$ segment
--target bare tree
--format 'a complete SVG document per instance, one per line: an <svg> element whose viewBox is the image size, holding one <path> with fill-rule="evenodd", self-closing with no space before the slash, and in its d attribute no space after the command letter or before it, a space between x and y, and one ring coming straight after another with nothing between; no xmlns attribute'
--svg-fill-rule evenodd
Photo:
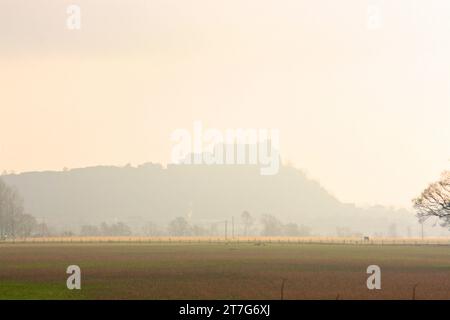
<svg viewBox="0 0 450 320"><path fill-rule="evenodd" d="M103 222L100 226L100 232L102 236L129 236L132 234L131 230L129 226L122 222L118 222L114 224L108 225L107 223Z"/></svg>
<svg viewBox="0 0 450 320"><path fill-rule="evenodd" d="M422 224L427 219L431 217L437 217L442 221L442 225L446 226L450 225L450 171L445 171L442 175L440 180L429 185L418 198L413 199L414 207L416 209L419 220Z"/></svg>
<svg viewBox="0 0 450 320"><path fill-rule="evenodd" d="M299 226L297 224L293 223L288 223L283 226L283 235L291 237L299 236L300 232Z"/></svg>
<svg viewBox="0 0 450 320"><path fill-rule="evenodd" d="M83 236L98 236L101 234L100 230L97 226L93 225L83 225L82 227L81 225L80 235Z"/></svg>
<svg viewBox="0 0 450 320"><path fill-rule="evenodd" d="M0 240L4 239L5 235L5 231L6 213L6 207L5 209L6 200L5 196L6 190L6 186L2 180L0 180Z"/></svg>
<svg viewBox="0 0 450 320"><path fill-rule="evenodd" d="M151 222L147 222L142 228L142 230L145 236L149 236L151 237L159 235L160 233L159 226L154 223L150 221Z"/></svg>
<svg viewBox="0 0 450 320"><path fill-rule="evenodd" d="M181 217L177 217L169 223L168 230L169 235L176 236L188 236L190 232L189 224L187 220L185 218Z"/></svg>
<svg viewBox="0 0 450 320"><path fill-rule="evenodd" d="M46 223L42 222L43 223L39 223L36 227L36 235L40 237L47 237L51 235L49 228Z"/></svg>
<svg viewBox="0 0 450 320"><path fill-rule="evenodd" d="M397 236L397 227L395 223L391 223L393 224L390 224L388 231L388 236L392 238L396 238Z"/></svg>
<svg viewBox="0 0 450 320"><path fill-rule="evenodd" d="M132 235L132 232L130 227L126 224L122 222L118 222L115 224L111 225L112 230L114 235L117 236L128 236Z"/></svg>
<svg viewBox="0 0 450 320"><path fill-rule="evenodd" d="M286 236L295 237L300 236L304 237L312 235L311 234L311 230L309 227L302 225L298 226L297 224L293 223L288 223L284 225L283 226L283 235Z"/></svg>
<svg viewBox="0 0 450 320"><path fill-rule="evenodd" d="M261 217L261 221L263 225L263 230L262 228L261 235L264 236L281 236L283 232L283 225L280 220L278 220L275 216L266 214Z"/></svg>
<svg viewBox="0 0 450 320"><path fill-rule="evenodd" d="M28 214L22 214L24 215L19 215L17 218L17 227L16 232L18 236L25 238L30 237L36 229L37 225L37 223L36 219L32 216Z"/></svg>
<svg viewBox="0 0 450 320"><path fill-rule="evenodd" d="M204 227L200 225L196 224L197 225L193 225L190 229L193 236L205 236L209 235L209 234L208 230Z"/></svg>
<svg viewBox="0 0 450 320"><path fill-rule="evenodd" d="M24 213L23 201L16 190L8 186L0 179L0 239L5 239L3 238L10 237L15 238L17 234L17 230L21 228L21 224Z"/></svg>
<svg viewBox="0 0 450 320"><path fill-rule="evenodd" d="M241 215L241 218L243 222L244 228L244 236L248 236L248 232L251 227L252 226L254 222L252 217L248 211L243 211Z"/></svg>

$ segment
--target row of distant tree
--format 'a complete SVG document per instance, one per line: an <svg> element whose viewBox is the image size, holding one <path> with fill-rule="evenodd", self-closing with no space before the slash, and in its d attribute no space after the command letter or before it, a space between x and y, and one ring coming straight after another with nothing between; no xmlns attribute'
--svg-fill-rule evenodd
<svg viewBox="0 0 450 320"><path fill-rule="evenodd" d="M292 223L284 223L274 216L269 214L262 215L259 221L258 227L255 227L258 221L247 211L243 211L238 220L239 221L228 220L220 221L206 225L193 224L187 219L183 217L178 217L169 222L166 228L162 228L154 223L150 222L144 225L141 233L147 236L225 236L251 236L308 236L312 236L312 231L309 227ZM413 200L419 221L423 222L429 218L434 217L438 218L444 226L450 225L450 172L446 171L442 175L440 180L429 185L420 196ZM100 226L82 226L80 234L84 236L127 236L132 234L131 229L125 224L121 222L109 225L103 222ZM337 236L354 236L359 234L351 231L347 228L337 228ZM396 237L397 233L395 224L390 224L387 234L391 237ZM410 229L407 234L411 234Z"/></svg>
<svg viewBox="0 0 450 320"><path fill-rule="evenodd" d="M50 230L45 223L38 223L35 217L24 212L23 200L16 189L6 185L0 178L0 240L8 239L34 237L59 236L72 236L78 234L82 236L130 236L132 232L131 228L123 222L119 222L111 224L103 223L99 225L83 225L79 233L71 231L57 232ZM221 236L225 234L242 236L255 235L254 224L255 226L255 220L249 212L245 211L241 215L239 223L234 224L230 221L223 221L211 224L207 226L190 223L185 217L178 217L171 221L166 228L162 228L151 222L145 224L142 229L141 233L150 236L159 236L163 235L174 236ZM284 224L275 217L271 215L263 215L261 221L263 226L260 235L267 236L308 236L311 232L309 228L292 223Z"/></svg>
<svg viewBox="0 0 450 320"><path fill-rule="evenodd" d="M174 236L247 236L251 235L272 236L311 236L311 229L305 226L289 223L285 224L273 215L266 214L261 216L259 227L255 228L256 220L248 211L244 211L236 222L231 219L209 224L208 226L190 223L188 219L181 217L177 217L168 224L166 228L161 228L155 224L150 222L144 225L141 233L148 236L159 236L163 235ZM42 237L56 234L50 231L45 223L39 223L32 215L25 213L22 199L16 189L7 186L0 178L0 240L11 238ZM442 175L440 180L430 184L413 202L420 223L432 217L437 218L443 226L450 226L450 172L446 171ZM131 228L123 222L119 222L111 224L103 223L99 225L83 225L79 233L83 236L128 236L132 234ZM396 234L396 225L391 225L388 233L392 236ZM343 235L350 232L346 229L338 229L337 233ZM58 235L74 235L74 232L65 232Z"/></svg>
<svg viewBox="0 0 450 320"><path fill-rule="evenodd" d="M262 226L259 231L254 228L254 220L248 212L243 212L241 222L234 225L231 221L222 221L205 225L193 224L183 217L178 217L169 222L167 226L163 228L154 223L149 222L144 225L140 233L146 236L226 236L247 236L251 235L272 236L307 236L311 235L311 229L304 226L299 226L294 223L283 224L282 222L272 215L263 215L261 220ZM131 228L122 222L113 224L109 224L103 223L98 226L92 225L85 225L81 227L80 236L128 236L132 234Z"/></svg>
<svg viewBox="0 0 450 320"><path fill-rule="evenodd" d="M113 224L101 223L100 226L90 225L85 225L81 227L80 234L82 236L128 236L132 234L131 228L123 222L119 222Z"/></svg>
<svg viewBox="0 0 450 320"><path fill-rule="evenodd" d="M163 230L153 223L147 223L143 230L144 234L150 236L156 236L165 234L172 236L235 236L252 236L256 235L265 236L311 236L311 228L293 223L284 224L273 215L262 215L259 228L255 228L256 220L245 210L238 221L226 220L206 225L192 224L185 217L177 217L170 222L165 230Z"/></svg>

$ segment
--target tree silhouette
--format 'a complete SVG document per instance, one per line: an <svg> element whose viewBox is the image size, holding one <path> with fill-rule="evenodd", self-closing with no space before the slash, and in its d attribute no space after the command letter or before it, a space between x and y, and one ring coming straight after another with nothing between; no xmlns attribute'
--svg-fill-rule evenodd
<svg viewBox="0 0 450 320"><path fill-rule="evenodd" d="M250 228L253 224L253 219L249 212L247 211L243 211L241 215L241 218L243 222L244 228L244 236L248 236L248 232Z"/></svg>
<svg viewBox="0 0 450 320"><path fill-rule="evenodd" d="M414 207L417 211L417 215L421 224L427 219L431 217L437 217L442 221L442 225L446 226L450 225L450 171L445 171L442 175L439 181L432 183L425 189L419 197L413 199Z"/></svg>

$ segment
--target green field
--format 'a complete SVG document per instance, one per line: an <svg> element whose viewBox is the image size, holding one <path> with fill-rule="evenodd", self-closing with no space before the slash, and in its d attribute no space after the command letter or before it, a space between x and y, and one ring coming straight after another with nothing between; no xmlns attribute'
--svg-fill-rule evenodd
<svg viewBox="0 0 450 320"><path fill-rule="evenodd" d="M280 299L282 279L285 279L284 299L412 299L413 286L417 284L416 299L450 299L450 246L379 246L300 244L157 244L112 243L108 244L69 244L0 244L0 299ZM382 273L382 290L368 290L366 286L366 267L373 264L380 265ZM79 265L82 271L82 289L71 291L66 288L66 268L70 265Z"/></svg>

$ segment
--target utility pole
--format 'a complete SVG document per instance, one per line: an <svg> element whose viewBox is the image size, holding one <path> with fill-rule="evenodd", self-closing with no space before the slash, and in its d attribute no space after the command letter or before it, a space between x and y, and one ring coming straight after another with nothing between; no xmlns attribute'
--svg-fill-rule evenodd
<svg viewBox="0 0 450 320"><path fill-rule="evenodd" d="M227 234L228 222L229 221L225 220L225 240L227 240Z"/></svg>
<svg viewBox="0 0 450 320"><path fill-rule="evenodd" d="M232 239L234 239L234 218L232 215Z"/></svg>

